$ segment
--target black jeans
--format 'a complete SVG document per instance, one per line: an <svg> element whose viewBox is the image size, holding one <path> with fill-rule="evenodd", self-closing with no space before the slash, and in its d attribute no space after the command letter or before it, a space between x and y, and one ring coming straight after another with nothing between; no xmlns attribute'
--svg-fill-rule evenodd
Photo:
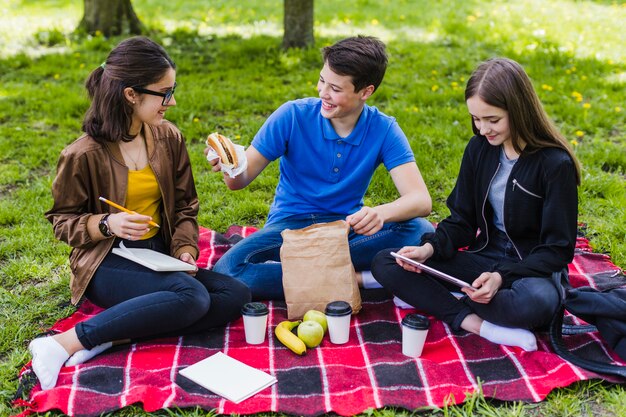
<svg viewBox="0 0 626 417"><path fill-rule="evenodd" d="M459 330L463 319L469 314L474 313L486 320L495 324L507 327L531 329L548 325L560 304L559 293L550 277L526 277L515 280L510 288L501 288L488 304L476 303L466 296L457 299L450 291L459 291L458 287L423 273L419 274L407 271L400 267L389 253L396 249L388 249L378 253L372 263L372 274L382 286L407 303L447 323L455 330ZM490 246L477 253L459 252L451 259L444 261L427 260L427 265L467 282L472 283L482 272L492 272L495 265L499 260L519 261L512 245L503 233L495 233L490 240Z"/></svg>
<svg viewBox="0 0 626 417"><path fill-rule="evenodd" d="M230 277L204 269L199 269L195 277L185 272L156 272L110 252L102 262L88 286L86 292L87 298L106 310L87 320L76 325L76 332L81 343L87 350L105 342L128 339L138 340L150 337L161 337L190 334L221 326L238 317L242 306L250 300L250 291L243 283ZM158 236L144 241L123 241L126 247L146 247L166 253L162 240Z"/></svg>

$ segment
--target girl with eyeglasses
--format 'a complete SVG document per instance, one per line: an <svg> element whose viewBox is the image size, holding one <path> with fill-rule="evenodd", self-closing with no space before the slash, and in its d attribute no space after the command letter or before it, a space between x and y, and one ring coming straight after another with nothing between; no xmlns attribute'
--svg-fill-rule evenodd
<svg viewBox="0 0 626 417"><path fill-rule="evenodd" d="M35 339L28 345L33 357L32 365L44 391L55 387L61 367L82 363L110 347L114 342L193 333L224 325L238 316L242 306L250 300L250 292L244 284L227 276L203 269L192 272L157 272L112 253L112 249L122 243L127 247L148 248L170 255L194 266L198 253L198 200L189 158L181 132L164 118L166 111L175 104L176 66L162 47L146 37L134 37L123 41L112 50L104 63L90 74L85 85L92 101L83 121L83 135L62 150L52 188L53 206L46 214L57 238L71 246L71 300L74 305L84 297L106 310L60 334ZM101 201L100 196L126 207L132 214L118 210Z"/></svg>

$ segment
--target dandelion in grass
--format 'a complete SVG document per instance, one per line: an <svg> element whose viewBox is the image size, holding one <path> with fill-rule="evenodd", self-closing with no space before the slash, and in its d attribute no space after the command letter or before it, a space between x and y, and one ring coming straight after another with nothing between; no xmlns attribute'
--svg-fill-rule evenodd
<svg viewBox="0 0 626 417"><path fill-rule="evenodd" d="M372 19L371 22L371 24L375 26L379 24L379 21L376 19Z"/></svg>
<svg viewBox="0 0 626 417"><path fill-rule="evenodd" d="M575 139L574 139L570 141L570 142L572 146L576 146L580 143Z"/></svg>
<svg viewBox="0 0 626 417"><path fill-rule="evenodd" d="M198 117L194 117L193 120L194 123L198 123L199 122L199 118Z"/></svg>
<svg viewBox="0 0 626 417"><path fill-rule="evenodd" d="M436 92L439 88L439 86L438 85L434 85L431 87L431 91Z"/></svg>
<svg viewBox="0 0 626 417"><path fill-rule="evenodd" d="M576 91L573 91L571 95L575 100L577 102L581 102L583 101L583 97L582 94Z"/></svg>
<svg viewBox="0 0 626 417"><path fill-rule="evenodd" d="M454 81L452 82L451 83L451 87L454 89L452 90L457 90L459 86L458 82Z"/></svg>
<svg viewBox="0 0 626 417"><path fill-rule="evenodd" d="M235 135L235 139L237 140L241 139L241 136L239 135Z"/></svg>
<svg viewBox="0 0 626 417"><path fill-rule="evenodd" d="M542 89L548 91L552 91L553 89L553 87L549 85L545 84L543 84L542 87Z"/></svg>
<svg viewBox="0 0 626 417"><path fill-rule="evenodd" d="M80 69L84 69L85 68L85 64L83 63L82 62L79 66Z"/></svg>
<svg viewBox="0 0 626 417"><path fill-rule="evenodd" d="M576 132L575 130L575 135L580 138L581 137L583 137L585 133L583 131L579 130L577 130Z"/></svg>
<svg viewBox="0 0 626 417"><path fill-rule="evenodd" d="M591 108L591 104L587 102L582 105L582 106L584 109L588 109Z"/></svg>
<svg viewBox="0 0 626 417"><path fill-rule="evenodd" d="M58 74L54 74L53 78L56 80L59 80L60 78L60 74L56 73Z"/></svg>
<svg viewBox="0 0 626 417"><path fill-rule="evenodd" d="M614 110L618 113L622 111L622 108L618 106L616 106Z"/></svg>

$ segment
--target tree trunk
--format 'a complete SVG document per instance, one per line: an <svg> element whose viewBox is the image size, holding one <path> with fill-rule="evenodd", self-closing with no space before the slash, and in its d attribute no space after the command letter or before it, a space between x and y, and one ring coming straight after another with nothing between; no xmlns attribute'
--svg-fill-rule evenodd
<svg viewBox="0 0 626 417"><path fill-rule="evenodd" d="M313 27L314 17L314 0L284 0L284 36L282 45L284 49L291 48L305 48L313 45L314 41Z"/></svg>
<svg viewBox="0 0 626 417"><path fill-rule="evenodd" d="M105 36L128 35L137 35L142 33L143 26L134 11L130 0L84 0L84 15L76 30L92 34L99 32Z"/></svg>

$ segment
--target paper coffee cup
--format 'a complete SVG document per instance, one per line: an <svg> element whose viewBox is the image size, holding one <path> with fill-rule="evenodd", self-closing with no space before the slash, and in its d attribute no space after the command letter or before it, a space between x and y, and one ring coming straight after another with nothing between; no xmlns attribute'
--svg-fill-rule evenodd
<svg viewBox="0 0 626 417"><path fill-rule="evenodd" d="M421 356L428 331L430 323L428 318L422 315L416 314L407 314L402 320L402 353L407 356L412 357L417 357Z"/></svg>
<svg viewBox="0 0 626 417"><path fill-rule="evenodd" d="M352 310L350 304L344 301L334 301L327 304L325 311L331 343L336 344L343 344L347 342L349 338L350 321Z"/></svg>
<svg viewBox="0 0 626 417"><path fill-rule="evenodd" d="M241 313L243 318L244 324L245 339L248 344L260 344L265 341L267 322L269 312L268 308L264 303L256 302L246 303L242 308Z"/></svg>

